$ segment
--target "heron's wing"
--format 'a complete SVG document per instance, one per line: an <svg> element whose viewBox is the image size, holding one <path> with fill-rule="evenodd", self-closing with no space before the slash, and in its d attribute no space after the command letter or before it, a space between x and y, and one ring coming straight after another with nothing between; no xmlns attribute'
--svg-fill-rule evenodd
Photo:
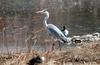
<svg viewBox="0 0 100 65"><path fill-rule="evenodd" d="M48 24L48 28L47 26L48 29L52 29L56 32L60 34L62 34L62 32L59 28L52 24Z"/></svg>
<svg viewBox="0 0 100 65"><path fill-rule="evenodd" d="M65 40L66 38L64 34L63 34L61 30L54 25L53 24L49 24L47 28L48 28L48 30L50 33L58 38L63 39Z"/></svg>

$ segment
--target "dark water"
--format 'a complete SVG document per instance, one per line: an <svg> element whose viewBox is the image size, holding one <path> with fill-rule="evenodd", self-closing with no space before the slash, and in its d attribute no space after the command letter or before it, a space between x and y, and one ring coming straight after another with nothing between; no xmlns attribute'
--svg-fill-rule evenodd
<svg viewBox="0 0 100 65"><path fill-rule="evenodd" d="M49 36L48 35L46 30L38 31L41 30L43 27L43 16L35 14L35 13L37 10L41 10L45 8L50 12L50 17L48 21L48 23L51 23L57 26L61 29L63 25L66 25L68 30L69 30L69 36L78 35L82 35L90 33L99 32L100 32L100 0L28 0L15 0L17 1L9 0L1 0L0 3L0 37L0 48L1 52L4 52L8 50L10 52L9 50L17 50L17 48L19 53L21 49L22 51L27 51L29 45L33 45L35 40L37 40L36 45L34 47L35 50L42 50L47 49L48 45L48 44L46 45L47 42L44 41L47 39L51 39L47 37ZM34 39L30 39L34 37L36 38ZM40 31L37 33L35 32ZM64 46L66 46L65 44Z"/></svg>

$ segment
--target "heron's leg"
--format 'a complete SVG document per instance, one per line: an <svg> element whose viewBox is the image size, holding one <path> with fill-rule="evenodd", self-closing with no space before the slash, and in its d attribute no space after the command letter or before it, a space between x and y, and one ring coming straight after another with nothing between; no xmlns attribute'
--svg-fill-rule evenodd
<svg viewBox="0 0 100 65"><path fill-rule="evenodd" d="M58 47L60 51L62 50L61 47L61 43L62 42L58 41Z"/></svg>
<svg viewBox="0 0 100 65"><path fill-rule="evenodd" d="M54 51L55 43L53 42L51 46L51 51Z"/></svg>
<svg viewBox="0 0 100 65"><path fill-rule="evenodd" d="M53 41L52 46L52 51L55 51L56 50L56 46L55 48L57 41L58 43L58 39L57 38L53 38L53 39L52 43Z"/></svg>
<svg viewBox="0 0 100 65"><path fill-rule="evenodd" d="M49 45L49 50L47 51L52 52L54 49L54 41L52 36L51 39L51 43Z"/></svg>

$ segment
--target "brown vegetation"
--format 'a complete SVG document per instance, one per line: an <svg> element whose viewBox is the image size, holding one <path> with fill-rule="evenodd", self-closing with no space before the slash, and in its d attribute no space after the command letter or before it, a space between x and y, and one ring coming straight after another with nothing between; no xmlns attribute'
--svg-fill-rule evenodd
<svg viewBox="0 0 100 65"><path fill-rule="evenodd" d="M31 51L30 53L26 53L12 54L7 55L5 54L1 54L0 57L0 64L5 65L26 65L29 60L35 56L38 55L45 58L45 61L40 65L66 65L64 64L69 65L69 64L74 65L99 65L100 63L100 44L99 44L100 42L94 44L93 43L87 44L82 45L84 46L80 46L73 48L69 48L63 51L46 52L39 52Z"/></svg>

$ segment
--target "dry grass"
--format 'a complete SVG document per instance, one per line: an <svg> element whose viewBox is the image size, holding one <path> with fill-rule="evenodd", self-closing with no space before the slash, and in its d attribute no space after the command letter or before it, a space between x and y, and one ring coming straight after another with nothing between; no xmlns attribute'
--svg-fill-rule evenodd
<svg viewBox="0 0 100 65"><path fill-rule="evenodd" d="M37 53L35 52L31 52L29 53L24 53L10 54L1 54L0 57L0 64L5 65L26 65L27 62L33 57L37 55Z"/></svg>
<svg viewBox="0 0 100 65"><path fill-rule="evenodd" d="M74 48L69 48L63 51L46 52L38 52L32 51L28 53L11 54L1 54L0 57L0 65L26 65L27 62L33 57L37 55L43 56L45 57L45 61L41 64L39 65L100 65L100 43L98 42L99 43L91 44L93 43L89 44L84 44L83 46L79 46Z"/></svg>

